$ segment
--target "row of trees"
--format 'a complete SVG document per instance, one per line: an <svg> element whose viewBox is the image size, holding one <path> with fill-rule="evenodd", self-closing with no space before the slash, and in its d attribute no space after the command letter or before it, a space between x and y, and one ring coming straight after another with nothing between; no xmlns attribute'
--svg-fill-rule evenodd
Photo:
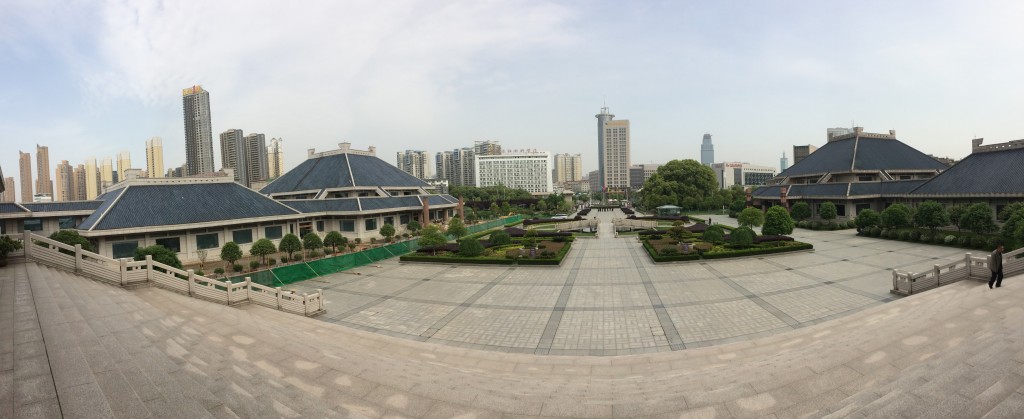
<svg viewBox="0 0 1024 419"><path fill-rule="evenodd" d="M891 228L900 228L915 227L928 228L933 235L936 229L952 225L956 227L958 231L968 230L978 234L990 234L1000 230L993 220L991 208L988 204L980 203L969 205L955 205L948 208L935 201L925 201L915 208L911 208L903 204L893 204L880 213L869 209L860 211L857 216L855 221L858 228L865 229L874 227ZM1010 218L1014 211L1021 212L1024 208L1019 204L1013 204L1001 213L1005 220Z"/></svg>

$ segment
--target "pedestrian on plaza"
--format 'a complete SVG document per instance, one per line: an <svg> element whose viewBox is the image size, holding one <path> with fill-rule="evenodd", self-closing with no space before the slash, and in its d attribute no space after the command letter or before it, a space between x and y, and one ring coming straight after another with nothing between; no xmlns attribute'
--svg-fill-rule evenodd
<svg viewBox="0 0 1024 419"><path fill-rule="evenodd" d="M1004 245L1000 242L991 254L989 267L992 272L990 280L988 284L989 288L993 288L993 283L997 287L1001 287L1001 282L1003 278L1003 257Z"/></svg>

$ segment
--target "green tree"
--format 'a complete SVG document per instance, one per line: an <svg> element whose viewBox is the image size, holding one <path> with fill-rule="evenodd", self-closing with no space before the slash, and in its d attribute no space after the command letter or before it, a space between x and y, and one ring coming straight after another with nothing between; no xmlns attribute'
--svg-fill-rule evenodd
<svg viewBox="0 0 1024 419"><path fill-rule="evenodd" d="M855 222L857 227L862 230L863 230L878 226L881 224L881 216L875 211L870 209L866 209L861 211L857 214Z"/></svg>
<svg viewBox="0 0 1024 419"><path fill-rule="evenodd" d="M460 240L459 245L459 254L463 256L470 257L475 257L483 254L484 248L481 243L477 239L471 238Z"/></svg>
<svg viewBox="0 0 1024 419"><path fill-rule="evenodd" d="M675 240L678 241L682 240L683 236L688 232L682 225L676 225L668 230L668 235Z"/></svg>
<svg viewBox="0 0 1024 419"><path fill-rule="evenodd" d="M703 241L714 244L718 244L722 242L724 238L724 232L722 227L718 225L712 225L708 226L703 234Z"/></svg>
<svg viewBox="0 0 1024 419"><path fill-rule="evenodd" d="M782 235L791 234L795 226L795 224L788 211L783 206L771 206L768 210L764 217L764 223L762 229L762 235Z"/></svg>
<svg viewBox="0 0 1024 419"><path fill-rule="evenodd" d="M801 201L796 203L792 206L791 213L792 218L797 221L801 221L809 219L812 215L810 206L805 202Z"/></svg>
<svg viewBox="0 0 1024 419"><path fill-rule="evenodd" d="M738 223L743 227L760 227L764 222L764 213L758 208L751 207L743 210L738 217Z"/></svg>
<svg viewBox="0 0 1024 419"><path fill-rule="evenodd" d="M95 252L93 245L88 239L80 235L77 230L67 229L63 229L53 233L48 237L51 239L67 245L73 246L77 244L81 245L82 249L91 252Z"/></svg>
<svg viewBox="0 0 1024 419"><path fill-rule="evenodd" d="M497 217L500 210L499 206L496 202L492 202L489 208L489 211Z"/></svg>
<svg viewBox="0 0 1024 419"><path fill-rule="evenodd" d="M423 228L421 237L418 241L419 246L424 247L434 247L444 245L448 241L444 234L442 234L436 225L431 224L424 228ZM436 254L436 250L432 253Z"/></svg>
<svg viewBox="0 0 1024 419"><path fill-rule="evenodd" d="M934 201L926 201L917 206L914 216L914 223L920 227L928 227L933 236L938 227L948 226L950 222L949 215L944 206Z"/></svg>
<svg viewBox="0 0 1024 419"><path fill-rule="evenodd" d="M1008 221L1011 216L1021 210L1024 210L1024 202L1015 202L1005 206L999 211L998 218L1002 223Z"/></svg>
<svg viewBox="0 0 1024 419"><path fill-rule="evenodd" d="M1002 228L1001 234L1008 243L1016 245L1013 247L1018 247L1024 244L1024 208L1018 210L1009 216Z"/></svg>
<svg viewBox="0 0 1024 419"><path fill-rule="evenodd" d="M235 261L239 260L243 256L240 248L238 244L232 241L223 244L220 254L220 259L227 262L229 266L230 265L234 265Z"/></svg>
<svg viewBox="0 0 1024 419"><path fill-rule="evenodd" d="M730 244L739 247L748 247L752 245L754 240L755 234L751 228L744 226L732 231L730 235Z"/></svg>
<svg viewBox="0 0 1024 419"><path fill-rule="evenodd" d="M407 229L411 231L413 235L416 235L418 231L422 228L421 224L416 220L412 220L406 225Z"/></svg>
<svg viewBox="0 0 1024 419"><path fill-rule="evenodd" d="M698 206L707 199L713 197L719 190L714 171L709 167L694 160L673 160L661 166L657 170L644 184L643 188L645 192L641 199L641 203L644 208L654 208L661 205L670 204L685 207Z"/></svg>
<svg viewBox="0 0 1024 419"><path fill-rule="evenodd" d="M548 205L546 201L542 200L537 203L537 210L543 212L548 210Z"/></svg>
<svg viewBox="0 0 1024 419"><path fill-rule="evenodd" d="M466 208L465 211L465 217L467 222L471 223L475 223L479 218L477 211L471 208Z"/></svg>
<svg viewBox="0 0 1024 419"><path fill-rule="evenodd" d="M830 223L837 218L837 209L834 203L830 202L825 202L819 205L819 217L823 220L827 221Z"/></svg>
<svg viewBox="0 0 1024 419"><path fill-rule="evenodd" d="M276 252L277 250L275 246L271 240L264 238L256 241L251 247L249 252L252 256L256 256L260 259L261 263L266 263L266 257Z"/></svg>
<svg viewBox="0 0 1024 419"><path fill-rule="evenodd" d="M957 227L958 232L960 232L962 227L962 219L966 212L968 207L964 205L953 205L948 209L948 213L950 220L951 224Z"/></svg>
<svg viewBox="0 0 1024 419"><path fill-rule="evenodd" d="M447 228L447 234L457 239L467 234L467 230L464 224L461 219L457 217L452 217L449 221Z"/></svg>
<svg viewBox="0 0 1024 419"><path fill-rule="evenodd" d="M746 206L746 203L744 199L736 199L732 201L729 207L729 211L738 213L744 210Z"/></svg>
<svg viewBox="0 0 1024 419"><path fill-rule="evenodd" d="M395 229L393 225L389 223L385 223L380 229L380 234L384 237L386 241L390 242L395 233Z"/></svg>
<svg viewBox="0 0 1024 419"><path fill-rule="evenodd" d="M280 252L284 252L288 254L288 259L293 261L293 254L302 250L302 243L298 237L294 234L290 233L284 236L281 240L278 246Z"/></svg>
<svg viewBox="0 0 1024 419"><path fill-rule="evenodd" d="M323 240L323 245L331 248L333 252L337 253L337 247L340 246L344 247L347 241L347 239L337 231L331 231L326 234Z"/></svg>
<svg viewBox="0 0 1024 419"><path fill-rule="evenodd" d="M894 204L882 211L881 218L882 226L886 228L901 228L910 226L911 222L911 213L908 207L903 204Z"/></svg>
<svg viewBox="0 0 1024 419"><path fill-rule="evenodd" d="M136 248L134 260L139 261L145 260L146 256L148 255L152 256L153 261L167 265L177 269L182 269L182 264L177 256L177 253L161 245L150 246L141 248Z"/></svg>
<svg viewBox="0 0 1024 419"><path fill-rule="evenodd" d="M988 204L982 203L977 203L970 206L960 220L962 227L979 234L988 234L997 231L998 229L993 220L992 208Z"/></svg>
<svg viewBox="0 0 1024 419"><path fill-rule="evenodd" d="M303 238L302 243L304 248L312 255L312 253L323 247L323 242L317 233L313 232L308 232Z"/></svg>
<svg viewBox="0 0 1024 419"><path fill-rule="evenodd" d="M492 233L491 232L489 240L495 246L500 246L509 245L511 242L511 238L509 234L504 231L500 230Z"/></svg>
<svg viewBox="0 0 1024 419"><path fill-rule="evenodd" d="M8 255L12 252L16 251L22 248L22 244L20 241L12 239L9 235L0 236L0 266L6 266L7 260Z"/></svg>

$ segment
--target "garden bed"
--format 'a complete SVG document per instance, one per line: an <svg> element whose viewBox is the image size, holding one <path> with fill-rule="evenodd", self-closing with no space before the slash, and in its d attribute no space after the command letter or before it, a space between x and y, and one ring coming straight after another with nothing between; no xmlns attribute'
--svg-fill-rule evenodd
<svg viewBox="0 0 1024 419"><path fill-rule="evenodd" d="M512 245L488 248L483 255L472 257L460 256L457 252L449 251L440 251L436 254L410 254L399 257L401 262L419 262L453 264L485 264L508 265L543 265L558 266L562 261L571 248L571 237L563 241L557 241L550 240L538 241L538 249L533 249L532 257L530 249L523 249L522 241L516 240Z"/></svg>
<svg viewBox="0 0 1024 419"><path fill-rule="evenodd" d="M792 237L779 235L775 236L755 236L752 244L744 246L735 246L731 244L714 244L702 241L704 236L690 233L683 236L679 239L657 235L653 235L641 240L644 248L653 261L658 262L690 261L705 259L716 259L740 257L798 251L814 249L811 244L795 241ZM723 239L728 243L729 238L728 233ZM732 229L722 229L728 232Z"/></svg>

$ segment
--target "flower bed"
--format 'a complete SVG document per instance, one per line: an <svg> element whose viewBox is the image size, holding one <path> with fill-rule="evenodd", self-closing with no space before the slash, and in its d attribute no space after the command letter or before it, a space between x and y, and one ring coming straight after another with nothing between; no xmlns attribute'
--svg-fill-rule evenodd
<svg viewBox="0 0 1024 419"><path fill-rule="evenodd" d="M481 264L517 265L559 265L571 248L571 237L563 241L545 240L537 242L538 248L533 250L532 255L530 249L524 249L521 242L506 246L490 248L482 256L469 257L461 256L455 251L440 251L435 255L419 253L401 256L400 261L411 262Z"/></svg>
<svg viewBox="0 0 1024 419"><path fill-rule="evenodd" d="M814 249L811 244L796 241L792 238L787 236L756 236L752 246L737 247L727 244L714 245L701 241L702 237L690 236L678 241L672 238L659 236L647 236L650 238L642 239L644 248L655 263L656 262L690 261L704 259L717 259L779 253ZM685 249L681 249L680 242L686 244Z"/></svg>

